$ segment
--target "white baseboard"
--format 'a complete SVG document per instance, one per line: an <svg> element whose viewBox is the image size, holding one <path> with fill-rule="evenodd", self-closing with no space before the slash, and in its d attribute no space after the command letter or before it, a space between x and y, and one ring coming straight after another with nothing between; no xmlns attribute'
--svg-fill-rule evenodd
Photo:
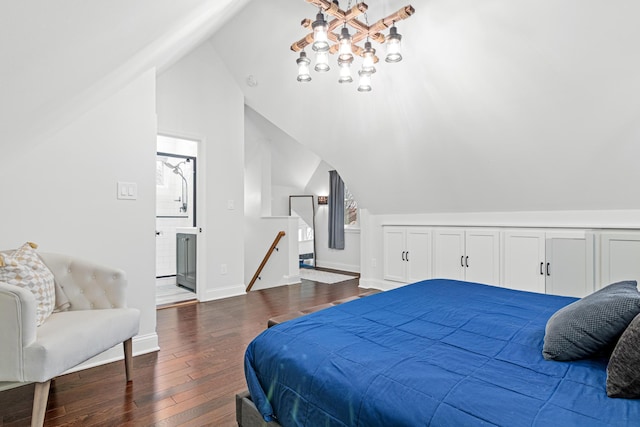
<svg viewBox="0 0 640 427"><path fill-rule="evenodd" d="M372 288L381 290L386 291L398 288L406 285L405 283L395 282L373 278L364 278L360 277L359 288Z"/></svg>
<svg viewBox="0 0 640 427"><path fill-rule="evenodd" d="M81 364L66 371L62 375L102 365L124 359L124 352L122 344L118 344L110 349L92 358ZM136 356L160 350L157 333L151 333L153 334L139 335L134 337L132 341L133 345L133 356Z"/></svg>
<svg viewBox="0 0 640 427"><path fill-rule="evenodd" d="M260 281L256 281L251 290L261 290L273 288L282 286L286 286L299 283L301 282L299 273L292 275L287 275L283 276L281 280L274 283L264 283Z"/></svg>
<svg viewBox="0 0 640 427"><path fill-rule="evenodd" d="M230 287L218 289L211 289L206 291L205 295L201 297L198 301L203 302L226 298L245 294L245 286L241 284Z"/></svg>
<svg viewBox="0 0 640 427"><path fill-rule="evenodd" d="M360 266L358 265L345 264L341 263L327 262L317 262L317 267L330 269L344 271L349 272L360 273Z"/></svg>
<svg viewBox="0 0 640 427"><path fill-rule="evenodd" d="M292 275L287 275L283 276L284 281L285 281L284 285L289 285L299 283L301 282L301 278L299 274L294 274Z"/></svg>

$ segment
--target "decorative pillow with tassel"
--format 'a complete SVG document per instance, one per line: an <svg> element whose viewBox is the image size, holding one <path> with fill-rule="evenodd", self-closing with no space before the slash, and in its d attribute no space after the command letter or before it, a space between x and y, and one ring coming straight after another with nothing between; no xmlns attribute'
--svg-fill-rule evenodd
<svg viewBox="0 0 640 427"><path fill-rule="evenodd" d="M29 242L23 245L12 253L8 253L0 254L0 281L27 289L31 291L35 297L37 305L36 314L36 322L39 327L50 316L54 309L56 295L55 290L54 277L52 273L42 261L36 252L37 245Z"/></svg>

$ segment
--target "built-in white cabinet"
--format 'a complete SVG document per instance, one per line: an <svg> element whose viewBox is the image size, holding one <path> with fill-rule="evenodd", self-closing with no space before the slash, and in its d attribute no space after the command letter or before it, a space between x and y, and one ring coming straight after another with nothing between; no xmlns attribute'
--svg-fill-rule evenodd
<svg viewBox="0 0 640 427"><path fill-rule="evenodd" d="M598 289L612 283L625 280L636 280L640 284L640 232L604 232L600 234L600 277Z"/></svg>
<svg viewBox="0 0 640 427"><path fill-rule="evenodd" d="M640 230L605 230L548 228L544 229L505 227L486 228L480 227L399 226L384 225L383 229L384 247L384 280L411 283L435 277L483 283L521 290L568 296L583 297L608 284L624 280L637 280L640 284Z"/></svg>
<svg viewBox="0 0 640 427"><path fill-rule="evenodd" d="M405 227L399 226L383 226L384 244L384 279L406 283L410 283L432 278L432 231L429 227L409 226Z"/></svg>
<svg viewBox="0 0 640 427"><path fill-rule="evenodd" d="M496 285L500 284L500 232L493 229L464 229L453 228L449 229L434 229L434 260L433 277L461 280Z"/></svg>
<svg viewBox="0 0 640 427"><path fill-rule="evenodd" d="M577 231L544 231L510 230L503 232L503 251L502 262L503 268L502 285L509 288L530 291L560 295L582 297L594 291L594 234L583 230Z"/></svg>

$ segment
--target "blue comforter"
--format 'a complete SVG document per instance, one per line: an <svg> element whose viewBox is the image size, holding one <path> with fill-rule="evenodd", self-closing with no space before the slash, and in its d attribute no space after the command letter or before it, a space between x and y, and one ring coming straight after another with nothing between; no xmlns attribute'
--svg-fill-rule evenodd
<svg viewBox="0 0 640 427"><path fill-rule="evenodd" d="M429 280L340 305L280 324L263 332L248 347L245 357L245 372L251 397L266 421L276 420L283 426L468 426L474 425L527 426L640 426L640 400L612 399L606 396L606 360L585 360L574 362L546 361L541 354L546 320L558 309L572 302L574 298L537 294L450 280Z"/></svg>

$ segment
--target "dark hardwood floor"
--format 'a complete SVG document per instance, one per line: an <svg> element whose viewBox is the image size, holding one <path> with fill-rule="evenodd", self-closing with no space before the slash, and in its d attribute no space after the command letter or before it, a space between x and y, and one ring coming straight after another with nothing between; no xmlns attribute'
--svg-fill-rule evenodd
<svg viewBox="0 0 640 427"><path fill-rule="evenodd" d="M274 316L366 292L358 287L358 279L330 285L303 280L301 284L250 292L246 295L205 303L191 304L157 310L157 328L161 350L155 353L134 357L133 383L125 384L124 365L122 361L58 377L52 382L45 422L46 426L235 426L235 394L246 389L243 368L244 351L249 342L266 327L267 320ZM27 385L0 393L0 426L29 426L34 385Z"/></svg>

